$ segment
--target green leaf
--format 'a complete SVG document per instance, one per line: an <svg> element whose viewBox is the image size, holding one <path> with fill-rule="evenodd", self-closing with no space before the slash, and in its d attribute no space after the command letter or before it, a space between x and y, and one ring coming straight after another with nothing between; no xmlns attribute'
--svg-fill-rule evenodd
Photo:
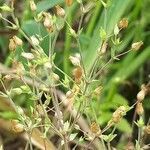
<svg viewBox="0 0 150 150"><path fill-rule="evenodd" d="M121 95L117 93L117 94L114 95L112 102L116 104L117 105L122 105L127 106L128 104L128 103L127 99L126 99Z"/></svg>
<svg viewBox="0 0 150 150"><path fill-rule="evenodd" d="M40 1L37 5L37 12L39 12L44 11L53 7L56 5L60 4L61 3L65 1L63 0L42 0L44 1Z"/></svg>
<svg viewBox="0 0 150 150"><path fill-rule="evenodd" d="M130 125L126 119L122 119L117 125L117 127L120 131L128 133L131 133L132 131L132 129Z"/></svg>

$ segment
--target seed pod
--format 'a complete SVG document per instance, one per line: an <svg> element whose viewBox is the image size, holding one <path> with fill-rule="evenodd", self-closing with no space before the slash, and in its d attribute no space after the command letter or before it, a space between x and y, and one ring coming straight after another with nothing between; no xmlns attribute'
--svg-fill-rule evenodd
<svg viewBox="0 0 150 150"><path fill-rule="evenodd" d="M30 8L32 11L36 11L37 8L35 3L34 0L30 0Z"/></svg>
<svg viewBox="0 0 150 150"><path fill-rule="evenodd" d="M71 6L73 2L73 0L65 0L65 2L67 6Z"/></svg>
<svg viewBox="0 0 150 150"><path fill-rule="evenodd" d="M22 46L23 43L21 39L16 36L13 36L13 39L17 46Z"/></svg>
<svg viewBox="0 0 150 150"><path fill-rule="evenodd" d="M142 101L144 100L146 92L145 94L145 90L141 90L137 95L137 100L141 102Z"/></svg>
<svg viewBox="0 0 150 150"><path fill-rule="evenodd" d="M56 8L56 14L60 17L64 17L65 15L65 10L58 5L54 7Z"/></svg>
<svg viewBox="0 0 150 150"><path fill-rule="evenodd" d="M136 111L138 115L142 115L144 111L142 104L143 103L137 103Z"/></svg>
<svg viewBox="0 0 150 150"><path fill-rule="evenodd" d="M15 51L15 50L17 46L14 40L15 39L10 39L9 42L9 50L11 51Z"/></svg>
<svg viewBox="0 0 150 150"><path fill-rule="evenodd" d="M128 27L128 22L127 18L124 18L119 22L118 27L121 29L123 29Z"/></svg>
<svg viewBox="0 0 150 150"><path fill-rule="evenodd" d="M143 43L144 42L141 41L133 43L131 47L132 49L132 50L136 51L140 49L143 44Z"/></svg>

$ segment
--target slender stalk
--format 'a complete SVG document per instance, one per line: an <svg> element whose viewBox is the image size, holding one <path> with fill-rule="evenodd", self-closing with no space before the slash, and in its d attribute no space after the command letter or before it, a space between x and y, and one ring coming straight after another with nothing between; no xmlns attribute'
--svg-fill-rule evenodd
<svg viewBox="0 0 150 150"><path fill-rule="evenodd" d="M108 150L111 150L111 147L110 142L107 142L107 144Z"/></svg>

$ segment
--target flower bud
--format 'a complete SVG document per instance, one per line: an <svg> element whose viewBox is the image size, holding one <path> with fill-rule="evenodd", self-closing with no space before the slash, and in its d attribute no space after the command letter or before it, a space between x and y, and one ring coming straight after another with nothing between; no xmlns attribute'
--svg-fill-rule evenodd
<svg viewBox="0 0 150 150"><path fill-rule="evenodd" d="M61 17L64 17L65 15L65 10L58 5L56 7L56 14Z"/></svg>
<svg viewBox="0 0 150 150"><path fill-rule="evenodd" d="M30 60L34 59L34 55L32 53L28 53L22 52L21 55L22 56L27 59Z"/></svg>
<svg viewBox="0 0 150 150"><path fill-rule="evenodd" d="M39 45L39 41L35 36L31 36L31 40L34 46L38 46Z"/></svg>
<svg viewBox="0 0 150 150"><path fill-rule="evenodd" d="M30 8L32 11L36 11L37 8L35 3L34 0L30 0Z"/></svg>
<svg viewBox="0 0 150 150"><path fill-rule="evenodd" d="M69 58L71 62L74 66L80 66L80 58L78 57L70 56Z"/></svg>
<svg viewBox="0 0 150 150"><path fill-rule="evenodd" d="M128 26L128 22L127 18L123 18L118 24L118 27L121 29L127 28Z"/></svg>
<svg viewBox="0 0 150 150"><path fill-rule="evenodd" d="M137 103L136 111L138 115L142 115L144 111L142 104L143 103Z"/></svg>
<svg viewBox="0 0 150 150"><path fill-rule="evenodd" d="M71 6L73 2L73 0L65 0L65 2L67 6Z"/></svg>
<svg viewBox="0 0 150 150"><path fill-rule="evenodd" d="M132 50L136 51L140 49L143 44L143 43L144 42L141 41L133 43L131 47L132 49Z"/></svg>
<svg viewBox="0 0 150 150"><path fill-rule="evenodd" d="M60 78L59 77L56 73L53 73L52 76L55 81L59 81Z"/></svg>
<svg viewBox="0 0 150 150"><path fill-rule="evenodd" d="M21 39L16 36L13 36L13 39L16 44L16 45L21 46L22 46L23 43Z"/></svg>
<svg viewBox="0 0 150 150"><path fill-rule="evenodd" d="M141 90L137 95L137 100L141 102L142 101L144 100L146 92L145 94L145 90Z"/></svg>
<svg viewBox="0 0 150 150"><path fill-rule="evenodd" d="M9 42L9 50L11 51L15 51L17 46L14 40L12 39L10 39Z"/></svg>

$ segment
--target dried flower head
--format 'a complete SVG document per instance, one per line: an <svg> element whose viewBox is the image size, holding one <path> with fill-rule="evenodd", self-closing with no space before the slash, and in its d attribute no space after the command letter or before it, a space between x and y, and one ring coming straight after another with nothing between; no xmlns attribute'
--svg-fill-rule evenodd
<svg viewBox="0 0 150 150"><path fill-rule="evenodd" d="M56 14L60 17L64 17L65 15L65 10L61 7L58 5L54 7L56 8Z"/></svg>
<svg viewBox="0 0 150 150"><path fill-rule="evenodd" d="M128 19L127 18L123 18L118 24L118 27L121 29L127 28L128 26Z"/></svg>
<svg viewBox="0 0 150 150"><path fill-rule="evenodd" d="M14 131L16 133L20 133L24 131L24 126L17 121L19 120L12 120L11 123L12 127L11 125L12 129L12 131Z"/></svg>
<svg viewBox="0 0 150 150"><path fill-rule="evenodd" d="M37 7L34 1L35 0L30 0L30 8L32 11L36 11Z"/></svg>
<svg viewBox="0 0 150 150"><path fill-rule="evenodd" d="M67 6L71 6L73 2L73 0L65 0L65 2Z"/></svg>
<svg viewBox="0 0 150 150"><path fill-rule="evenodd" d="M73 75L75 79L76 82L79 83L80 83L81 80L83 75L83 71L81 67L79 66L77 67L73 70Z"/></svg>
<svg viewBox="0 0 150 150"><path fill-rule="evenodd" d="M132 49L132 50L136 51L140 49L143 44L143 43L144 42L141 41L133 43L131 47Z"/></svg>
<svg viewBox="0 0 150 150"><path fill-rule="evenodd" d="M140 103L137 103L136 112L138 115L142 115L144 111L142 104L143 103L138 102Z"/></svg>
<svg viewBox="0 0 150 150"><path fill-rule="evenodd" d="M97 135L100 135L101 134L101 130L99 126L96 122L92 122L92 125L91 123L90 128L91 132Z"/></svg>
<svg viewBox="0 0 150 150"><path fill-rule="evenodd" d="M145 133L150 135L150 125L147 125L144 130L145 132Z"/></svg>

